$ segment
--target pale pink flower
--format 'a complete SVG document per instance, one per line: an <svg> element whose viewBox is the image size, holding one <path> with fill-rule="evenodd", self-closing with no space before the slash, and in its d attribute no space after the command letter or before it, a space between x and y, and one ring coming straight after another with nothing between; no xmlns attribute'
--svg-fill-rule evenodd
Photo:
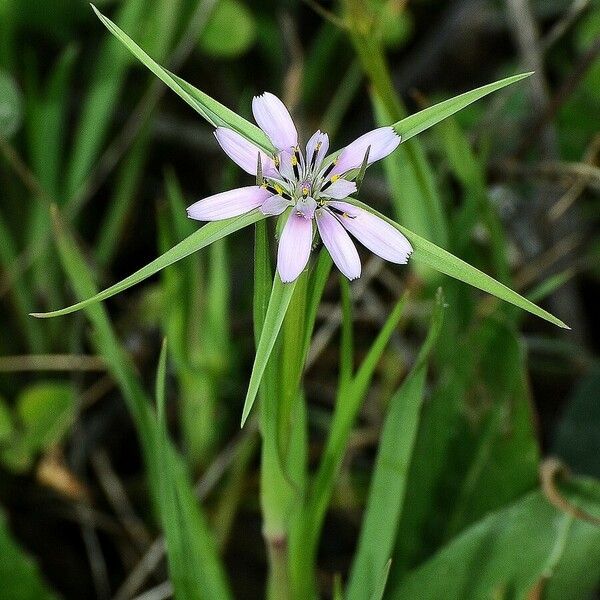
<svg viewBox="0 0 600 600"><path fill-rule="evenodd" d="M327 157L329 142L327 134L318 131L307 141L305 154L300 149L297 130L285 105L273 94L265 93L253 99L252 108L256 122L267 135L277 150L275 156L270 156L233 130L221 126L216 129L215 136L225 153L246 172L261 178L259 184L220 193L199 201L188 208L189 217L203 221L213 221L237 216L258 208L266 215L279 215L291 207L279 241L277 267L282 282L293 282L305 268L308 262L316 230L339 270L351 280L360 276L361 266L359 256L350 234L372 252L391 262L405 265L412 251L410 243L398 230L376 215L343 200L357 192L356 177L361 178L367 166L387 156L397 148L401 140L392 127L381 127L363 135L344 148L337 157Z"/></svg>

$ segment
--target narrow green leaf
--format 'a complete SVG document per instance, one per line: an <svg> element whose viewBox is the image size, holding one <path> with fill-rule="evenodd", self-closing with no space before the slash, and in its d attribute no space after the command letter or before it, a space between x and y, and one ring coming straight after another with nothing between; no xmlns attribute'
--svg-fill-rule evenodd
<svg viewBox="0 0 600 600"><path fill-rule="evenodd" d="M393 560L389 559L388 560L384 567L379 579L376 587L371 596L371 600L382 600L384 596L386 586L392 561Z"/></svg>
<svg viewBox="0 0 600 600"><path fill-rule="evenodd" d="M444 207L435 176L434 168L428 158L422 143L418 138L409 142L401 145L391 154L382 161L383 166L390 190L390 199L396 218L420 235L441 245L448 244L448 229ZM377 124L382 126L390 123L399 114L390 112L374 91L371 95ZM426 279L432 274L431 269L420 269L419 275Z"/></svg>
<svg viewBox="0 0 600 600"><path fill-rule="evenodd" d="M166 475L158 459L158 445L160 433L156 416L149 399L142 386L129 356L123 348L115 334L104 306L94 304L86 307L86 313L92 324L94 333L93 341L104 358L112 376L118 384L136 427L142 448L153 505L162 519L161 487ZM213 536L201 507L198 502L182 458L169 441L167 448L169 487L176 491L179 500L178 533L185 534L185 551L191 567L185 569L184 576L194 590L201 590L201 597L212 600L226 600L231 597L223 567L219 559ZM54 209L53 214L56 239L63 267L78 297L91 296L95 291L93 276L72 237L61 220L58 211ZM194 600L200 595L194 594Z"/></svg>
<svg viewBox="0 0 600 600"><path fill-rule="evenodd" d="M303 344L305 361L309 350L312 334L316 320L318 308L332 267L332 260L329 253L326 248L322 248L311 276L311 280L309 284L310 295L307 305L307 310L306 325Z"/></svg>
<svg viewBox="0 0 600 600"><path fill-rule="evenodd" d="M399 300L383 326L353 379L342 390L338 389L335 410L324 453L315 478L312 494L307 504L307 514L303 518L303 538L302 542L303 556L298 558L304 567L316 559L316 545L339 470L341 467L349 435L378 363L387 345L401 318L406 301L406 295Z"/></svg>
<svg viewBox="0 0 600 600"><path fill-rule="evenodd" d="M169 450L169 437L165 406L166 402L165 397L167 343L165 338L162 345L156 377L156 396L157 418L155 453L156 464L160 473L159 496L160 514L166 542L166 550L170 579L173 586L174 595L177 600L200 600L202 596L194 576L195 569L193 548L194 541L188 539L189 534L187 529L182 499L179 493L178 483L173 473L177 467L172 460L173 456Z"/></svg>
<svg viewBox="0 0 600 600"><path fill-rule="evenodd" d="M290 441L290 436L295 429L292 425L296 411L294 404L300 401L299 389L305 362L302 344L297 341L302 339L305 330L306 310L309 273L306 269L295 281L295 289L291 299L281 328L280 375L280 382L278 392L278 421L280 460L284 464Z"/></svg>
<svg viewBox="0 0 600 600"><path fill-rule="evenodd" d="M254 274L254 284L253 317L255 342L257 346L260 338L263 327L268 305L268 300L271 293L273 276L270 262L268 234L267 225L266 221L258 221L255 226Z"/></svg>
<svg viewBox="0 0 600 600"><path fill-rule="evenodd" d="M48 345L43 330L27 322L28 319L23 319L28 305L34 301L35 296L24 277L14 279L11 292L15 308L15 320L20 324L22 333L28 345L31 352L37 353L47 351ZM18 248L12 232L2 213L0 213L0 267L4 273L8 273L17 261L18 253Z"/></svg>
<svg viewBox="0 0 600 600"><path fill-rule="evenodd" d="M22 121L23 111L23 98L15 80L11 74L3 70L0 70L0 135L8 139L12 137L19 129Z"/></svg>
<svg viewBox="0 0 600 600"><path fill-rule="evenodd" d="M285 537L289 520L296 496L296 491L286 471L286 465L280 454L278 424L280 410L279 397L281 374L279 356L279 348L282 343L279 339L267 360L259 388L260 410L259 419L262 442L261 449L260 488L261 496L260 500L263 514L263 533L267 539ZM260 221L256 226L254 281L254 300L253 305L255 341L258 350L264 333L269 327L268 311L271 305L269 299L274 293L274 282L271 270L269 250L268 232L265 221ZM270 578L268 589L275 582ZM304 454L301 447L302 456L296 458L302 461Z"/></svg>
<svg viewBox="0 0 600 600"><path fill-rule="evenodd" d="M341 273L339 276L341 296L342 317L341 328L340 353L339 384L340 389L347 385L351 380L353 373L353 361L354 357L352 309L352 303L350 287L348 280Z"/></svg>
<svg viewBox="0 0 600 600"><path fill-rule="evenodd" d="M128 218L135 203L139 184L142 179L150 138L148 127L144 127L124 159L118 171L113 193L99 229L97 240L95 246L95 255L101 266L109 265L123 240L123 234L128 224Z"/></svg>
<svg viewBox="0 0 600 600"><path fill-rule="evenodd" d="M413 246L414 252L411 259L422 262L445 274L479 289L560 327L566 329L570 329L564 322L486 274L445 250L416 234L363 203L354 199L349 199L350 202L382 218L399 230L407 237Z"/></svg>
<svg viewBox="0 0 600 600"><path fill-rule="evenodd" d="M464 108L470 104L493 92L532 75L531 72L509 77L483 86L444 101L409 116L395 123L393 126L404 142L448 117Z"/></svg>
<svg viewBox="0 0 600 600"><path fill-rule="evenodd" d="M427 371L427 360L441 329L444 301L440 290L428 335L411 372L391 400L382 432L362 528L347 590L347 599L360 599L372 590L375 595L379 585L375 577L385 566L393 552L397 529L404 504L410 465L419 424Z"/></svg>
<svg viewBox="0 0 600 600"><path fill-rule="evenodd" d="M572 278L576 275L576 268L569 268L550 276L540 282L527 294L530 301L535 302L541 301L553 293L568 282Z"/></svg>
<svg viewBox="0 0 600 600"><path fill-rule="evenodd" d="M121 47L108 37L104 41L97 56L93 62L89 91L82 103L81 115L77 124L73 146L64 178L65 184L65 200L71 199L78 191L98 157L103 142L115 112L115 107L119 98L127 69L131 61ZM117 19L123 27L134 28L139 24L147 4L145 0L126 0L120 3Z"/></svg>
<svg viewBox="0 0 600 600"><path fill-rule="evenodd" d="M31 313L31 317L46 318L65 315L76 311L98 301L104 300L133 286L179 260L242 228L257 222L266 217L259 211L253 211L244 215L221 221L217 221L208 223L147 265L126 278L92 297L65 308L45 313Z"/></svg>
<svg viewBox="0 0 600 600"><path fill-rule="evenodd" d="M270 298L256 353L242 415L241 426L243 426L249 414L256 397L268 360L276 341L294 290L296 282L284 284L276 273Z"/></svg>
<svg viewBox="0 0 600 600"><path fill-rule="evenodd" d="M92 5L97 16L104 24L126 47L133 55L213 126L226 126L236 131L271 155L274 151L274 147L262 130L212 98L162 67L156 62L125 33L109 19L103 15Z"/></svg>

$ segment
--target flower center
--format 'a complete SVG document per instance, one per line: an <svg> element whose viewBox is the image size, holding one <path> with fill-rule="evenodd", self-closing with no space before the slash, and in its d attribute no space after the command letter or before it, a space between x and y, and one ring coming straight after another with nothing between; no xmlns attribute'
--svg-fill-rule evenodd
<svg viewBox="0 0 600 600"><path fill-rule="evenodd" d="M311 197L304 198L300 198L296 203L294 209L298 215L303 216L305 219L310 220L313 218L316 207L317 209L317 204L315 200Z"/></svg>
<svg viewBox="0 0 600 600"><path fill-rule="evenodd" d="M311 193L313 187L313 183L310 181L304 180L298 187L298 191L302 198L307 198Z"/></svg>

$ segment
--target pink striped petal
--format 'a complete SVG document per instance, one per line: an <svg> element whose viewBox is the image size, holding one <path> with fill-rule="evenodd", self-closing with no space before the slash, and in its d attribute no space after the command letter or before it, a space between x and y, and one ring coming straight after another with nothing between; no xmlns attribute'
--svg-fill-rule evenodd
<svg viewBox="0 0 600 600"><path fill-rule="evenodd" d="M266 199L272 194L260 186L248 186L220 193L201 200L188 207L187 212L190 218L202 221L215 221L237 216L251 211L261 206Z"/></svg>
<svg viewBox="0 0 600 600"><path fill-rule="evenodd" d="M342 224L357 240L374 253L386 260L400 264L406 264L413 250L411 245L404 235L391 225L382 219L371 213L346 202L332 201L327 204L344 213L335 215Z"/></svg>
<svg viewBox="0 0 600 600"><path fill-rule="evenodd" d="M281 150L288 150L292 147L296 146L298 142L298 136L297 131L289 112L281 100L269 92L265 92L263 95L254 97L252 103L252 108L254 117L258 125L267 135L275 146L277 148Z"/></svg>
<svg viewBox="0 0 600 600"><path fill-rule="evenodd" d="M276 176L277 172L273 158L268 155L238 133L230 129L223 127L218 127L214 133L217 140L224 152L239 166L245 171L250 174L256 176L257 172L258 155L260 154L262 171L265 176L272 177Z"/></svg>
<svg viewBox="0 0 600 600"><path fill-rule="evenodd" d="M324 244L331 256L338 269L350 280L358 278L361 273L361 264L359 256L355 246L350 237L338 220L327 209L319 209L316 213L316 220L319 233Z"/></svg>
<svg viewBox="0 0 600 600"><path fill-rule="evenodd" d="M278 250L277 268L282 281L285 283L294 281L300 274L306 266L308 262L311 249L313 234L312 221L292 210L289 216L281 235Z"/></svg>
<svg viewBox="0 0 600 600"><path fill-rule="evenodd" d="M327 134L317 130L309 140L306 146L306 162L308 166L312 168L314 172L318 171L324 158L327 154L329 147L329 139Z"/></svg>
<svg viewBox="0 0 600 600"><path fill-rule="evenodd" d="M367 150L370 146L368 162L369 165L387 156L397 148L401 141L400 136L396 133L392 127L381 127L365 134L358 138L343 149L339 156L336 164L332 171L332 174L341 174L353 169L359 168L362 164Z"/></svg>
<svg viewBox="0 0 600 600"><path fill-rule="evenodd" d="M278 215L284 212L292 203L288 200L279 195L271 195L260 207L260 209L263 214L271 216Z"/></svg>
<svg viewBox="0 0 600 600"><path fill-rule="evenodd" d="M338 199L344 199L356 192L357 188L356 183L342 179L338 179L328 187L320 192L320 196Z"/></svg>

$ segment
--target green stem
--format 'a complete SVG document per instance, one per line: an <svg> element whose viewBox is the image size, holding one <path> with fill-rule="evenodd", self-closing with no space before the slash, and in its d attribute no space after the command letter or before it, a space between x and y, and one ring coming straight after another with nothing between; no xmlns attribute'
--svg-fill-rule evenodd
<svg viewBox="0 0 600 600"><path fill-rule="evenodd" d="M263 516L263 534L267 548L269 563L269 571L267 588L269 600L286 600L291 597L288 570L288 530L295 492L286 475L280 455L279 437L280 433L281 395L279 362L280 350L277 343L267 364L259 391L260 415L260 430L262 439L261 458L261 505ZM256 225L254 292L254 318L255 336L257 345L262 330L271 289L272 272L270 260L266 224L262 222Z"/></svg>

